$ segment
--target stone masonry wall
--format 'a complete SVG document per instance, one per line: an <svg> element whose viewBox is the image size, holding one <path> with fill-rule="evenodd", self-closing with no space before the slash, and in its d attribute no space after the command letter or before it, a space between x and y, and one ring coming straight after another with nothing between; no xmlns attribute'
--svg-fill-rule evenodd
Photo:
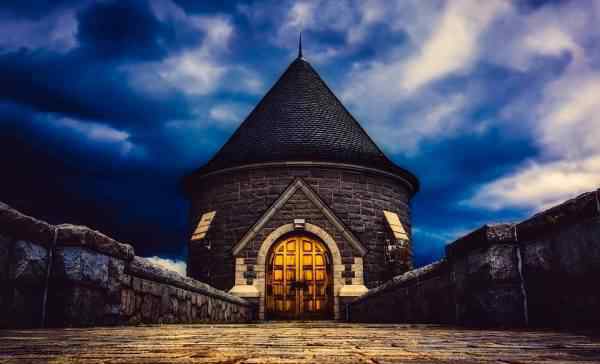
<svg viewBox="0 0 600 364"><path fill-rule="evenodd" d="M381 175L370 175L336 168L306 167L271 167L220 174L204 179L190 191L191 207L191 226L195 226L203 213L215 210L216 214L205 240L210 242L210 250L192 243L189 250L188 275L209 283L220 289L230 289L234 284L235 263L231 252L233 247L247 231L294 180L299 177L307 183L357 237L368 250L364 260L364 276L366 286L373 287L412 267L410 260L391 267L386 266L384 252L386 240L394 241L381 211L385 210L396 211L410 236L410 224L409 191L400 181ZM328 222L315 216L315 225L328 226ZM353 259L348 256L347 264ZM301 219L305 216L294 216Z"/></svg>
<svg viewBox="0 0 600 364"><path fill-rule="evenodd" d="M446 246L446 258L439 262L404 274L370 291L350 304L348 313L350 321L419 322L433 322L472 326L515 327L521 326L567 328L600 327L600 294L596 282L600 274L600 190L584 194L517 224L486 225Z"/></svg>
<svg viewBox="0 0 600 364"><path fill-rule="evenodd" d="M372 289L350 304L348 315L349 319L356 322L433 323L454 323L454 298L447 261L442 260L395 277L381 286Z"/></svg>
<svg viewBox="0 0 600 364"><path fill-rule="evenodd" d="M22 214L0 202L0 327L38 327L43 325L59 327L151 323L240 322L253 320L256 308L246 301L213 288L208 285L161 268L140 257L136 257L130 245L120 243L98 232L82 226L66 225L54 226Z"/></svg>
<svg viewBox="0 0 600 364"><path fill-rule="evenodd" d="M342 235L327 219L324 215L305 195L301 190L297 190L294 194L287 202L267 223L245 248L243 252L247 271L248 284L252 284L252 278L262 278L252 274L258 269L265 269L256 266L257 256L263 242L269 234L282 225L291 223L294 218L300 217L305 219L307 223L315 224L322 228L333 237L340 251L345 268L343 273L340 279L344 278L346 284L352 284L352 279L354 276L352 269L355 255L360 256L357 252L354 252L352 248Z"/></svg>

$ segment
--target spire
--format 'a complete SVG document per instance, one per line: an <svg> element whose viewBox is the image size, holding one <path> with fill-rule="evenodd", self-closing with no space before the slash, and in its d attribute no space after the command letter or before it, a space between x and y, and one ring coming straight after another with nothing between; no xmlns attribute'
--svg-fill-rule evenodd
<svg viewBox="0 0 600 364"><path fill-rule="evenodd" d="M302 34L300 31L299 39L298 56L299 59L301 59L303 58L302 49Z"/></svg>

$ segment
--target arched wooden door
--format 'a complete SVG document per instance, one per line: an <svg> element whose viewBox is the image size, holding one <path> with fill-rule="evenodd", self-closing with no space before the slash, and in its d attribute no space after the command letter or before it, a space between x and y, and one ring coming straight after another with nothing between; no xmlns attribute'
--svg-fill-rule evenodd
<svg viewBox="0 0 600 364"><path fill-rule="evenodd" d="M266 311L268 319L327 319L332 318L333 297L332 292L332 271L330 254L324 244L312 237L301 235L295 235L283 239L275 244L267 261L266 300Z"/></svg>

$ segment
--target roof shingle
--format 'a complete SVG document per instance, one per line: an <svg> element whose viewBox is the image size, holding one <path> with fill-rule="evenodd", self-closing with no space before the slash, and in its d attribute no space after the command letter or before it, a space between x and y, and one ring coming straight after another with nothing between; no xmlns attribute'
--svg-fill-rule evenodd
<svg viewBox="0 0 600 364"><path fill-rule="evenodd" d="M223 169L250 164L270 162L307 161L344 163L379 169L402 176L412 184L416 192L418 188L418 180L411 172L397 166L388 159L333 93L309 63L302 58L297 57L218 152L203 166L191 175L201 175Z"/></svg>

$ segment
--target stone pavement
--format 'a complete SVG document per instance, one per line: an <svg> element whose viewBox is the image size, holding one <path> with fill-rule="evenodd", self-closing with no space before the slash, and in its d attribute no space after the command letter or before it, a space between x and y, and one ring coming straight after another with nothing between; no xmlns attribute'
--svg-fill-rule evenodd
<svg viewBox="0 0 600 364"><path fill-rule="evenodd" d="M475 330L428 325L357 324L330 322L267 322L254 324L234 324L176 325L74 329L0 330L0 363L48 362L53 363L297 363L499 363L507 364L528 363L600 363L600 337L580 334L550 331L521 331Z"/></svg>

